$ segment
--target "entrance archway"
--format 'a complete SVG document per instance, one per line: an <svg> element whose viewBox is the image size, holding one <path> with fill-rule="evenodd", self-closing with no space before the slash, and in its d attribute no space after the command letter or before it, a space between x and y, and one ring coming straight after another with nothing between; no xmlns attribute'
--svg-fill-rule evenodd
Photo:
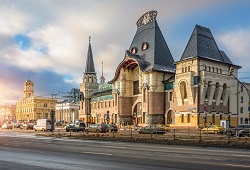
<svg viewBox="0 0 250 170"><path fill-rule="evenodd" d="M142 103L140 102L136 104L133 110L132 117L132 123L136 126L138 126L138 124L142 124Z"/></svg>
<svg viewBox="0 0 250 170"><path fill-rule="evenodd" d="M175 112L172 110L168 110L166 114L165 115L165 124L168 125L176 123L175 122Z"/></svg>

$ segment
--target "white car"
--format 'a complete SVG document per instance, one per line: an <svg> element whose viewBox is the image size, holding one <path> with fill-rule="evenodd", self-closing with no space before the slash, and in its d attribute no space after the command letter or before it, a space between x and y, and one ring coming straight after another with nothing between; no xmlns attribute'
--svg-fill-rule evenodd
<svg viewBox="0 0 250 170"><path fill-rule="evenodd" d="M12 124L6 123L5 122L2 126L2 129L12 129L13 128Z"/></svg>

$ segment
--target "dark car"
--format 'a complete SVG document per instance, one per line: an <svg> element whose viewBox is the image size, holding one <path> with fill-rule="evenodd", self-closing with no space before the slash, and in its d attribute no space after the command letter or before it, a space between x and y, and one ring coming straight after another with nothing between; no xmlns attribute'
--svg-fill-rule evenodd
<svg viewBox="0 0 250 170"><path fill-rule="evenodd" d="M166 131L163 127L155 125L149 125L151 126L147 126L145 127L140 129L138 133L141 134L165 134L166 132Z"/></svg>
<svg viewBox="0 0 250 170"><path fill-rule="evenodd" d="M88 128L87 127L85 131L88 132L95 132L99 133L104 132L104 133L108 132L108 128L107 124L91 124Z"/></svg>
<svg viewBox="0 0 250 170"><path fill-rule="evenodd" d="M77 127L77 131L80 131L84 132L86 127L86 124L84 122L80 122L75 126Z"/></svg>
<svg viewBox="0 0 250 170"><path fill-rule="evenodd" d="M226 134L230 136L234 136L238 134L237 133L241 130L245 130L244 129L250 128L250 125L240 125L233 128L230 128L226 130Z"/></svg>
<svg viewBox="0 0 250 170"><path fill-rule="evenodd" d="M21 130L22 129L29 130L33 130L34 123L24 123L20 125Z"/></svg>
<svg viewBox="0 0 250 170"><path fill-rule="evenodd" d="M14 126L14 128L20 128L22 124L23 123L15 123Z"/></svg>
<svg viewBox="0 0 250 170"><path fill-rule="evenodd" d="M244 128L244 129L239 131L238 134L239 137L245 136L246 137L250 137L250 128Z"/></svg>
<svg viewBox="0 0 250 170"><path fill-rule="evenodd" d="M108 127L108 132L117 132L118 130L118 129L117 125L113 124L109 124L107 125Z"/></svg>
<svg viewBox="0 0 250 170"><path fill-rule="evenodd" d="M74 124L69 124L67 125L66 126L66 132L73 131L73 132L77 132L78 129L76 125Z"/></svg>

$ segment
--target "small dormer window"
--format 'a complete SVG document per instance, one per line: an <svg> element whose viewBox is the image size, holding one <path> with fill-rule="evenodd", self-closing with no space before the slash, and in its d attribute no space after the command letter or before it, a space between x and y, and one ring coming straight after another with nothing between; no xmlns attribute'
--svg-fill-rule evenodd
<svg viewBox="0 0 250 170"><path fill-rule="evenodd" d="M147 42L143 42L142 45L142 51L146 50L147 48L148 50L148 43Z"/></svg>
<svg viewBox="0 0 250 170"><path fill-rule="evenodd" d="M136 54L137 53L137 49L134 47L132 47L131 52L132 54Z"/></svg>

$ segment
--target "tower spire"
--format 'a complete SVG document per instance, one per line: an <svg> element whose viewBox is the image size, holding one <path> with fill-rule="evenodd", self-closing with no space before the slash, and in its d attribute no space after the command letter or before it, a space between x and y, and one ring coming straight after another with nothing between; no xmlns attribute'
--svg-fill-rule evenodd
<svg viewBox="0 0 250 170"><path fill-rule="evenodd" d="M92 50L90 40L91 42L91 36L89 36L89 44L87 56L85 71L85 74L94 74L94 75L96 74L94 64Z"/></svg>
<svg viewBox="0 0 250 170"><path fill-rule="evenodd" d="M105 77L103 75L103 60L102 63L102 74L100 78L100 82L101 84L105 83Z"/></svg>

